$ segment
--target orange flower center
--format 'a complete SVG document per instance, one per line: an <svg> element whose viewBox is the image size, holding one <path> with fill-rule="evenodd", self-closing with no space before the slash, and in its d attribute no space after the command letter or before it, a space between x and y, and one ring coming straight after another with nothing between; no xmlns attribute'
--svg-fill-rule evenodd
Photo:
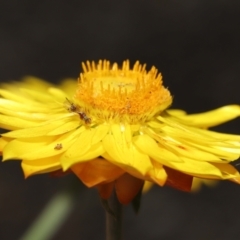
<svg viewBox="0 0 240 240"><path fill-rule="evenodd" d="M75 96L76 100L86 114L92 117L107 120L121 121L125 120L131 123L142 122L147 120L164 110L171 104L172 100L170 93L162 84L162 76L158 72L156 68L152 67L150 71L145 70L146 65L140 65L138 61L134 65L132 69L130 69L129 61L124 61L121 69L116 63L111 66L109 61L103 61L99 60L98 64L87 62L85 65L83 62L83 68L84 72L80 74L79 83Z"/></svg>

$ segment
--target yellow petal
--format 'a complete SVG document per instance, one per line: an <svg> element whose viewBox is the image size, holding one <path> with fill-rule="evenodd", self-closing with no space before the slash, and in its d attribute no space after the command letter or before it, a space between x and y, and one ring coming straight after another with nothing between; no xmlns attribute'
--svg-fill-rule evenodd
<svg viewBox="0 0 240 240"><path fill-rule="evenodd" d="M146 180L154 182L159 185L162 186L164 185L167 179L167 174L164 168L163 169L163 165L155 161L152 161L152 162L154 168L148 172L147 177L144 179Z"/></svg>
<svg viewBox="0 0 240 240"><path fill-rule="evenodd" d="M87 150L89 151L78 151L76 155L75 153L73 157L68 151L68 155L64 154L61 156L60 160L62 164L63 169L66 170L73 165L77 163L85 162L96 158L102 155L104 152L105 151L102 145L103 144L99 142L99 143L93 145Z"/></svg>
<svg viewBox="0 0 240 240"><path fill-rule="evenodd" d="M222 162L222 159L230 160L234 160L238 158L240 151L240 149L237 142L227 141L224 139L219 139L220 135L216 135L210 131L198 129L191 128L178 123L172 121L168 119L164 119L161 117L157 117L167 124L167 126L161 128L161 131L154 130L148 129L144 129L145 132L150 135L155 139L165 148L179 156L183 156L201 161Z"/></svg>
<svg viewBox="0 0 240 240"><path fill-rule="evenodd" d="M10 141L12 140L2 137L0 139L0 152L2 152L5 147L9 142Z"/></svg>
<svg viewBox="0 0 240 240"><path fill-rule="evenodd" d="M144 193L148 192L153 186L154 184L153 183L149 181L145 181L144 184L142 191Z"/></svg>
<svg viewBox="0 0 240 240"><path fill-rule="evenodd" d="M53 102L54 98L49 94L46 92L40 92L40 91L36 89L37 90L31 89L21 88L21 90L22 92L27 94L28 97L33 98L33 99L41 102L42 103L46 103Z"/></svg>
<svg viewBox="0 0 240 240"><path fill-rule="evenodd" d="M62 105L62 102L64 102L68 96L66 94L64 91L58 88L52 88L54 87L50 88L49 87L48 92L54 97L55 101L60 101Z"/></svg>
<svg viewBox="0 0 240 240"><path fill-rule="evenodd" d="M37 123L32 121L25 120L17 117L14 117L2 115L0 113L0 127L5 129L12 130L20 129L29 127L33 127L37 126Z"/></svg>
<svg viewBox="0 0 240 240"><path fill-rule="evenodd" d="M143 179L141 180L149 181L153 182L161 186L163 186L165 183L167 179L167 175L165 170L162 165L162 164L159 163L154 161L151 161L153 167L149 170L145 176L137 174L133 171L132 175L139 175L139 178ZM106 153L105 152L102 156L106 159L110 161L115 161Z"/></svg>
<svg viewBox="0 0 240 240"><path fill-rule="evenodd" d="M95 131L92 137L91 144L95 144L101 141L103 141L101 140L105 137L109 130L110 126L107 124L102 124L94 128Z"/></svg>
<svg viewBox="0 0 240 240"><path fill-rule="evenodd" d="M233 119L240 116L240 106L238 105L228 105L214 110L202 113L185 115L178 115L177 118L183 122L188 125L204 128L207 128L215 126L223 123Z"/></svg>
<svg viewBox="0 0 240 240"><path fill-rule="evenodd" d="M3 161L11 159L23 159L23 156L26 155L30 154L31 155L31 152L37 149L42 150L40 149L44 149L48 144L50 144L56 139L52 137L40 137L42 138L20 139L15 139L11 141L5 146L3 154ZM40 157L39 152L38 154L34 154L31 157L31 159L36 159ZM25 159L29 161L29 157Z"/></svg>
<svg viewBox="0 0 240 240"><path fill-rule="evenodd" d="M157 159L163 163L163 165L165 161L173 161L182 162L181 158L180 158L172 152L167 150L167 149L158 145L154 139L145 134L141 135L139 135L133 138L133 141L136 146L137 146L139 150L148 155L153 159Z"/></svg>
<svg viewBox="0 0 240 240"><path fill-rule="evenodd" d="M55 135L59 135L70 131L74 129L77 129L79 126L79 119L77 118L72 118L72 119L67 122L66 122L62 125L58 127L57 127L51 131L50 131L46 134L49 136Z"/></svg>
<svg viewBox="0 0 240 240"><path fill-rule="evenodd" d="M66 78L68 79L65 79L61 82L60 87L64 92L65 94L69 96L73 96L78 86L78 81L77 83L76 79Z"/></svg>
<svg viewBox="0 0 240 240"><path fill-rule="evenodd" d="M21 165L24 173L25 178L35 174L39 174L51 172L61 169L61 166L59 162L59 158L57 157L51 157L49 158L35 159L35 161L27 161L23 160Z"/></svg>
<svg viewBox="0 0 240 240"><path fill-rule="evenodd" d="M26 88L39 90L37 91L43 91L43 92L50 87L54 86L50 83L42 79L32 76L25 76L21 82L15 82L18 84L22 87L24 86Z"/></svg>
<svg viewBox="0 0 240 240"><path fill-rule="evenodd" d="M212 138L214 138L218 140L225 141L234 142L232 143L237 142L239 145L240 139L240 135L233 134L221 133L213 131L206 130L195 128L194 127L194 131L199 134L204 134L202 135L208 136Z"/></svg>
<svg viewBox="0 0 240 240"><path fill-rule="evenodd" d="M170 139L162 140L159 145L151 138L145 134L135 137L135 143L137 147L147 154L152 158L165 165L170 161L182 162L183 161L180 157L185 157L203 161L215 161L222 162L222 160L214 155L203 151L198 150L197 148L193 148L184 144L183 145L183 141L179 143L172 139Z"/></svg>
<svg viewBox="0 0 240 240"><path fill-rule="evenodd" d="M190 149L194 149L194 151L197 149L203 150L202 153L208 153L214 156L214 155L220 159L220 161L216 161L206 158L205 159L205 160L213 162L218 162L220 163L224 161L225 160L230 161L238 159L240 153L238 149L231 148L214 146L208 145L195 144L194 142L189 142L187 143L193 147ZM193 155L197 157L203 156L205 155L200 154L198 155ZM184 155L188 157L190 156ZM196 158L194 157L194 159L198 159ZM233 153L236 152L238 153Z"/></svg>
<svg viewBox="0 0 240 240"><path fill-rule="evenodd" d="M203 143L203 141L209 143L220 142L219 140L220 136L222 139L220 140L226 140L231 139L235 140L240 140L240 136L235 135L235 139L234 139L234 135L232 135L226 136L229 134L215 134L215 132L209 130L201 129L183 124L175 120L168 118L164 118L159 116L158 119L159 120L162 127L159 127L159 130L155 129L153 130L157 133L159 133L163 136L165 135L164 134L169 137L181 139L184 139L193 141Z"/></svg>
<svg viewBox="0 0 240 240"><path fill-rule="evenodd" d="M137 140L135 143L144 153L152 157L155 161L168 167L176 169L176 170L195 175L198 174L203 175L205 174L217 176L221 177L222 175L218 168L215 167L209 163L208 162L193 160L189 158L184 155L179 153L179 156L183 162L171 161L170 157L169 159L165 159L158 156L159 155L154 155L152 147L146 148L148 147L144 147L144 143L142 136L138 136L140 137L136 138ZM202 158L202 156L193 156L189 153L188 152L187 156L197 158ZM147 141L146 144L147 145L151 146L151 141ZM175 150L178 148L176 147L171 149L176 151L175 152L176 152L181 150ZM169 144L165 144L167 145L163 147L169 147ZM148 140L148 137L144 138ZM205 161L207 160L209 159L205 159Z"/></svg>
<svg viewBox="0 0 240 240"><path fill-rule="evenodd" d="M178 109L167 109L166 111L169 115L174 116L185 116L187 113L185 111Z"/></svg>
<svg viewBox="0 0 240 240"><path fill-rule="evenodd" d="M200 188L204 185L209 186L207 187L212 187L216 186L219 181L206 179L203 179L195 177L193 179L191 190L193 192L197 192L202 189Z"/></svg>
<svg viewBox="0 0 240 240"><path fill-rule="evenodd" d="M215 138L214 134L206 134L206 132L210 132L209 130L201 129L196 129L198 130L197 132L195 127L184 126L184 125L177 122L172 122L168 120L164 119L164 120L166 124L163 124L166 126L161 127L159 132L164 136L164 135L167 136L174 138L183 139L192 141L193 140L197 142L215 142L219 140L218 138ZM156 129L155 132L158 132Z"/></svg>
<svg viewBox="0 0 240 240"><path fill-rule="evenodd" d="M81 128L80 128L72 131L59 137L52 136L52 137L48 136L33 138L25 138L15 139L10 142L4 149L4 160L18 158L16 159L34 160L39 158L40 155L43 158L54 156L66 151L76 139L80 133L85 129ZM60 143L61 147L59 150L56 146Z"/></svg>
<svg viewBox="0 0 240 240"><path fill-rule="evenodd" d="M63 115L60 119L52 120L42 124L39 124L35 127L30 127L25 129L21 129L2 134L4 136L14 138L27 138L44 136L49 135L56 135L65 133L72 130L78 126L79 126L78 122L72 119L71 114L69 118L68 116L70 115Z"/></svg>
<svg viewBox="0 0 240 240"><path fill-rule="evenodd" d="M204 177L209 178L209 176L222 179L223 177L222 173L219 169L219 168L214 166L214 165L207 162L200 161L196 161L182 157L183 160L185 160L183 163L171 162L165 165L176 170L189 174L193 176Z"/></svg>
<svg viewBox="0 0 240 240"><path fill-rule="evenodd" d="M0 112L4 115L5 115L18 118L19 119L32 121L33 122L32 124L37 121L40 122L46 121L55 118L57 118L63 115L62 113L48 114L50 113L35 113L16 111L15 109L11 109L1 108L1 104L0 106ZM30 128L30 125L29 126Z"/></svg>
<svg viewBox="0 0 240 240"><path fill-rule="evenodd" d="M95 158L103 154L105 150L104 149L101 141L107 133L110 126L106 125L100 125L94 128L86 128L85 131L81 132L78 136L74 143L68 148L61 158L61 160L64 169L67 169L74 164L78 163L79 162L87 161Z"/></svg>
<svg viewBox="0 0 240 240"><path fill-rule="evenodd" d="M41 104L40 106L32 105L32 102L30 101L26 104L21 103L14 101L6 99L0 98L0 106L1 108L5 108L15 110L29 112L33 112L48 113L54 109L52 105L45 105ZM55 103L54 106L57 108L55 109L59 109L59 104ZM49 109L50 106L50 110Z"/></svg>
<svg viewBox="0 0 240 240"><path fill-rule="evenodd" d="M111 132L103 140L103 144L104 148L111 158L110 157L110 161L136 177L145 176L147 172L153 168L150 160L148 156L139 151L133 144L130 139L130 128L117 125L119 124L113 124L111 127ZM124 131L128 131L127 133Z"/></svg>
<svg viewBox="0 0 240 240"><path fill-rule="evenodd" d="M223 178L226 179L238 177L240 176L239 171L238 173L237 169L235 169L232 165L228 164L213 163L213 165L217 167L223 174Z"/></svg>
<svg viewBox="0 0 240 240"><path fill-rule="evenodd" d="M24 97L19 94L17 94L13 92L3 89L0 89L0 93L1 97L11 100L16 101L18 103L31 104L32 106L32 104L36 105L40 105L40 104L36 102L31 99Z"/></svg>
<svg viewBox="0 0 240 240"><path fill-rule="evenodd" d="M86 129L80 133L77 137L75 141L67 150L64 155L66 157L64 158L70 159L77 158L80 154L80 156L89 151L90 147L91 147L92 139L96 132L96 129Z"/></svg>

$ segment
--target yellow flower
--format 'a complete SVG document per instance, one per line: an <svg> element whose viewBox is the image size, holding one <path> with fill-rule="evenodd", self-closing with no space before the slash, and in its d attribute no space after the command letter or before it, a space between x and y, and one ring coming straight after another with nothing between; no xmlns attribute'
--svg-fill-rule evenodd
<svg viewBox="0 0 240 240"><path fill-rule="evenodd" d="M114 187L121 203L125 204L131 201L142 188L144 181L150 181L162 186L166 184L184 190L190 190L193 176L205 179L227 179L240 182L239 172L229 163L239 158L240 152L240 136L236 135L213 132L206 129L236 118L240 115L240 107L236 105L227 106L205 113L187 115L184 111L167 109L172 103L171 93L162 85L162 78L154 66L147 72L137 61L131 70L128 61L123 62L122 68L105 60L101 61L83 64L83 70L77 83L70 79L64 81L58 87L35 78L26 78L22 81L9 84L4 84L0 90L0 127L11 131L2 134L0 141L0 150L3 155L3 160L16 159L21 160L25 177L35 174L53 172L59 170L72 170L87 187L98 187L101 197L108 198Z"/></svg>

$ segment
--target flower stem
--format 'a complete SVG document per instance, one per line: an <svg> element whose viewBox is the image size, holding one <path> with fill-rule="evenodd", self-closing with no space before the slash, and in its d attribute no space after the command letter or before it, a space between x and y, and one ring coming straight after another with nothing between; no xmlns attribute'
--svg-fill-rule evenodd
<svg viewBox="0 0 240 240"><path fill-rule="evenodd" d="M106 240L121 240L122 232L121 233L122 227L122 206L120 202L118 200L115 191L114 192L108 201L109 206L112 212L112 215L110 212L106 211Z"/></svg>

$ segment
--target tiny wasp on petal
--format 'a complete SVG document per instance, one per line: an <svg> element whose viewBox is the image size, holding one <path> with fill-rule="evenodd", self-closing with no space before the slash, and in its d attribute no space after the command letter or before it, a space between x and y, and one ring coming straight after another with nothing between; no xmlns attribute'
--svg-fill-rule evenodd
<svg viewBox="0 0 240 240"><path fill-rule="evenodd" d="M83 112L80 108L80 107L69 101L70 100L66 98L68 102L70 105L68 109L70 112L74 112L78 114L81 120L85 122L85 124L91 124L91 118L88 117L85 112Z"/></svg>

